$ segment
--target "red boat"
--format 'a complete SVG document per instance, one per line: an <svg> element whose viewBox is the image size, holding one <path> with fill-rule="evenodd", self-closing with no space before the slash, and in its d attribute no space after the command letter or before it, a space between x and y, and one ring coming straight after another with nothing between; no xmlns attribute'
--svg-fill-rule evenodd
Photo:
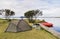
<svg viewBox="0 0 60 39"><path fill-rule="evenodd" d="M44 22L42 23L40 23L48 27L53 27L53 24L52 23Z"/></svg>

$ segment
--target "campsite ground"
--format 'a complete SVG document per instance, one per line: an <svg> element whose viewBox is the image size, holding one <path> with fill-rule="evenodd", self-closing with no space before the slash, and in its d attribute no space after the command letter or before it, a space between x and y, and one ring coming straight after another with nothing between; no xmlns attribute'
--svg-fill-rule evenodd
<svg viewBox="0 0 60 39"><path fill-rule="evenodd" d="M0 20L0 39L58 39L56 37L44 30L43 29L39 30L33 29L29 31L22 32L14 33L5 32L5 31L8 26L9 22L5 20Z"/></svg>

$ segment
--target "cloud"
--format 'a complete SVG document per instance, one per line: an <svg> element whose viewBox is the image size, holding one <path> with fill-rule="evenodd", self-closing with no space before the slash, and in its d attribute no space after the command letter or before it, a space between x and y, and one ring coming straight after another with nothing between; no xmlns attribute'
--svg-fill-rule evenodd
<svg viewBox="0 0 60 39"><path fill-rule="evenodd" d="M20 16L24 15L25 12L29 10L35 9L39 9L43 11L43 16L59 16L60 12L59 14L60 10L60 6L59 3L60 5L60 0L0 0L0 9L10 9L14 11L15 11L16 15L15 13L15 16ZM58 13L58 14L57 15L57 13Z"/></svg>
<svg viewBox="0 0 60 39"><path fill-rule="evenodd" d="M42 16L51 17L60 17L60 7L56 8L55 6L55 8L51 8L47 10L45 10L43 11L44 15Z"/></svg>

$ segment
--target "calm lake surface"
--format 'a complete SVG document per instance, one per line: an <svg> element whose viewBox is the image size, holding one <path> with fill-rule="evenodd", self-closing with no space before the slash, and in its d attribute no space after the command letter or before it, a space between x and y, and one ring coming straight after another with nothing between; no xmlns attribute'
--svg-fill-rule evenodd
<svg viewBox="0 0 60 39"><path fill-rule="evenodd" d="M60 32L60 18L40 18L38 19L43 19L48 22L53 24L53 27L52 28L58 32Z"/></svg>

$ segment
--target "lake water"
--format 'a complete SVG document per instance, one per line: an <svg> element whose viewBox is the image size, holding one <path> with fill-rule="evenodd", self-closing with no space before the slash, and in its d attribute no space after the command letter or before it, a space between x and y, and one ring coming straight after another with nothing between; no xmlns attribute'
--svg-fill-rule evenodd
<svg viewBox="0 0 60 39"><path fill-rule="evenodd" d="M59 32L60 32L60 18L40 18L38 19L43 19L48 22L53 24L53 29Z"/></svg>

